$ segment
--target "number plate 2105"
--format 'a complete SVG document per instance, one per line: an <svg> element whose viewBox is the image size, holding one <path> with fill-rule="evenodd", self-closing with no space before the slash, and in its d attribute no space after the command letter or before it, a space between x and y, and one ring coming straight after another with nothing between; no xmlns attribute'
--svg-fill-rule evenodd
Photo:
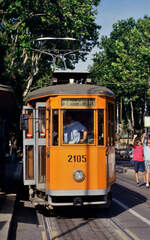
<svg viewBox="0 0 150 240"><path fill-rule="evenodd" d="M85 155L68 155L68 162L79 162L77 163L82 162L86 162L87 160L87 156Z"/></svg>

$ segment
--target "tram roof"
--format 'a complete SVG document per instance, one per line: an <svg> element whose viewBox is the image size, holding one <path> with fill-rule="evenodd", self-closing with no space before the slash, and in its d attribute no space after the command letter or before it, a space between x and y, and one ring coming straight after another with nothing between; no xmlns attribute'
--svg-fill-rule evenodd
<svg viewBox="0 0 150 240"><path fill-rule="evenodd" d="M27 97L27 101L37 98L42 98L46 97L50 95L90 95L94 94L99 95L106 95L112 97L114 97L115 96L113 92L109 89L105 87L93 85L83 84L65 84L61 85L54 85L43 88L38 89L33 91L29 93Z"/></svg>

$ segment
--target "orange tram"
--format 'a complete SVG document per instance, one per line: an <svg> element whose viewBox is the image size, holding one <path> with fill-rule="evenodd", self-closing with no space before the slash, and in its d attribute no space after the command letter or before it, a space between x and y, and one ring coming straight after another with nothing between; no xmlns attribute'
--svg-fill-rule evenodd
<svg viewBox="0 0 150 240"><path fill-rule="evenodd" d="M115 98L113 92L107 88L86 83L90 80L85 73L68 73L61 72L56 74L52 85L51 86L35 90L29 93L26 104L23 108L23 113L21 117L21 127L23 130L23 148L24 184L29 186L29 194L30 198L37 203L44 204L51 206L101 204L105 206L109 206L111 199L111 186L115 181L115 141L114 137L115 127ZM63 82L63 84L53 84L56 82Z"/></svg>

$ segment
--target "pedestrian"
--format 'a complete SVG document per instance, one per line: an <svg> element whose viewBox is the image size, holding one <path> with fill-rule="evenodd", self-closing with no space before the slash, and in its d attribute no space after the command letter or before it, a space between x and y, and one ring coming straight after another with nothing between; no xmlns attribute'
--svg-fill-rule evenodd
<svg viewBox="0 0 150 240"><path fill-rule="evenodd" d="M142 141L143 139L144 147L144 158L146 173L146 187L149 188L149 184L150 172L150 138L149 140L146 136L146 133L144 133L143 136Z"/></svg>
<svg viewBox="0 0 150 240"><path fill-rule="evenodd" d="M146 176L145 172L144 155L144 150L141 139L140 137L136 137L138 136L136 135L135 134L132 142L132 146L134 150L133 155L134 166L136 181L138 187L139 183L139 171L141 171L143 176L144 184L145 186L146 184Z"/></svg>

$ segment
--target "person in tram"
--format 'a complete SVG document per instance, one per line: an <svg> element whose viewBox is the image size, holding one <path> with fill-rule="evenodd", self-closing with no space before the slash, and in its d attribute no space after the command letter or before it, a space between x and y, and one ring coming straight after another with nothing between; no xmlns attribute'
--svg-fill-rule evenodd
<svg viewBox="0 0 150 240"><path fill-rule="evenodd" d="M64 142L66 144L81 144L85 142L87 138L87 130L85 126L78 121L74 121L72 118L72 113L68 111L66 111L64 119L65 120L64 123L65 123L63 128L63 132Z"/></svg>

